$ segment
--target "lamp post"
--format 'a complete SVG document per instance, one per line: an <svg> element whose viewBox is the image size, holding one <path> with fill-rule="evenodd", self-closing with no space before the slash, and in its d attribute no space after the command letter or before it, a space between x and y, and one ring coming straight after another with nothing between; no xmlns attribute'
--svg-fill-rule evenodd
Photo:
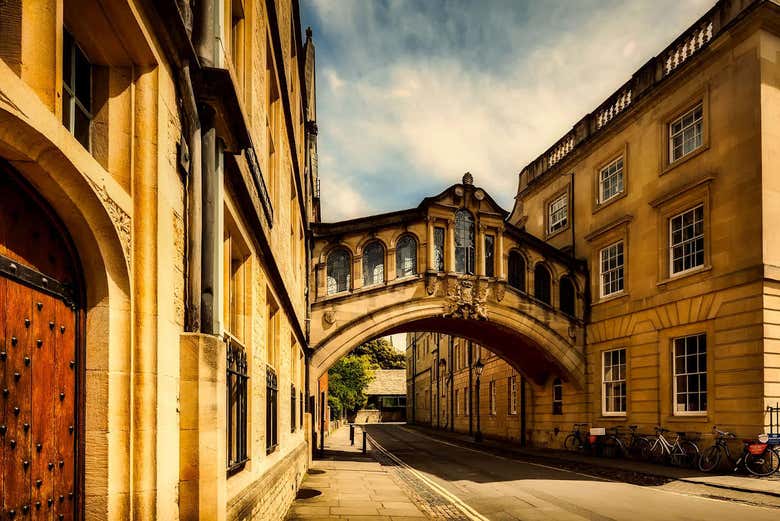
<svg viewBox="0 0 780 521"><path fill-rule="evenodd" d="M477 422L476 425L475 442L482 442L482 436L480 424L480 379L484 366L480 357L477 361L474 367L477 376L476 381L476 418Z"/></svg>

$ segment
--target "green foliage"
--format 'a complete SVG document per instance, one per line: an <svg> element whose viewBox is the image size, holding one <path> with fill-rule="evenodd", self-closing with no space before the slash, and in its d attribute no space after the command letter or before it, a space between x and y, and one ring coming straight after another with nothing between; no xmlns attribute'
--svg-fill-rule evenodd
<svg viewBox="0 0 780 521"><path fill-rule="evenodd" d="M368 356L374 364L378 365L382 369L405 369L405 354L397 352L385 338L378 338L361 345L353 351L352 355L363 356Z"/></svg>
<svg viewBox="0 0 780 521"><path fill-rule="evenodd" d="M348 355L340 360L330 368L328 386L329 404L333 409L354 412L365 406L367 401L366 388L373 379L376 367L367 356Z"/></svg>

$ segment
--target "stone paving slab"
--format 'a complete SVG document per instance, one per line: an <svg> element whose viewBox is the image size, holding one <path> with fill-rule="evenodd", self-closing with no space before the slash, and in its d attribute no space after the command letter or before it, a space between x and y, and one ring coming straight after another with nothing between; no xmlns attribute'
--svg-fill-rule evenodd
<svg viewBox="0 0 780 521"><path fill-rule="evenodd" d="M329 521L333 520L376 521L418 521L429 519L416 505L399 485L393 475L393 467L384 465L369 455L363 455L359 444L350 446L348 426L330 434L325 459L315 461L312 467L325 473L306 475L300 489L312 489L321 493L308 499L296 499L287 514L286 521Z"/></svg>

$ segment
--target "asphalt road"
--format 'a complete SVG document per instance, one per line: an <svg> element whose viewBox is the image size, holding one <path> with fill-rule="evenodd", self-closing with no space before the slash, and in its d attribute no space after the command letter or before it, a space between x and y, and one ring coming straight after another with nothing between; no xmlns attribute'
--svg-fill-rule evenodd
<svg viewBox="0 0 780 521"><path fill-rule="evenodd" d="M479 515L469 517L475 521L532 520L684 520L735 520L739 521L776 520L780 517L780 510L678 493L657 486L640 486L610 481L552 467L508 459L435 439L401 425L371 425L367 431L385 450L410 467L412 472L442 489Z"/></svg>

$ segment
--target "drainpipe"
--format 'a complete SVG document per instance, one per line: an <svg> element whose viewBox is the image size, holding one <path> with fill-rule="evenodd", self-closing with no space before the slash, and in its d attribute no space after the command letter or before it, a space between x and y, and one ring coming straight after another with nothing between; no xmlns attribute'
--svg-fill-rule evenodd
<svg viewBox="0 0 780 521"><path fill-rule="evenodd" d="M183 108L187 121L189 157L189 173L187 181L187 290L186 319L187 330L193 332L200 332L201 275L202 249L202 184L201 129L197 105L191 80L189 63L184 62L179 77L182 96Z"/></svg>
<svg viewBox="0 0 780 521"><path fill-rule="evenodd" d="M455 411L454 409L455 405L454 400L454 376L453 372L454 366L454 338L450 336L449 348L450 372L449 370L450 404L450 431L454 432Z"/></svg>
<svg viewBox="0 0 780 521"><path fill-rule="evenodd" d="M575 176L574 172L571 172L570 175L571 180L570 185L571 217L570 229L571 231L571 246L572 250L571 254L572 258L576 258L575 255L575 237L575 212L574 205L575 185Z"/></svg>
<svg viewBox="0 0 780 521"><path fill-rule="evenodd" d="M222 242L218 229L220 205L218 199L219 193L217 165L217 145L216 130L214 126L214 110L208 106L201 106L202 138L202 202L203 208L202 231L201 322L201 332L213 335L218 334L218 320L217 316L218 302L218 278L217 274L218 264L218 249Z"/></svg>
<svg viewBox="0 0 780 521"><path fill-rule="evenodd" d="M473 435L473 417L472 413L473 407L473 395L472 391L473 383L473 373L472 369L473 361L473 350L472 341L469 340L468 345L468 355L469 377L468 401L469 403L469 436Z"/></svg>
<svg viewBox="0 0 780 521"><path fill-rule="evenodd" d="M412 337L412 399L411 416L412 424L416 423L415 422L416 414L416 375L417 377L416 368L416 362L417 352L416 339L416 335Z"/></svg>
<svg viewBox="0 0 780 521"><path fill-rule="evenodd" d="M215 67L216 45L216 2L213 0L204 0L198 7L198 14L197 35L195 39L196 45L196 51L201 64L207 67Z"/></svg>

